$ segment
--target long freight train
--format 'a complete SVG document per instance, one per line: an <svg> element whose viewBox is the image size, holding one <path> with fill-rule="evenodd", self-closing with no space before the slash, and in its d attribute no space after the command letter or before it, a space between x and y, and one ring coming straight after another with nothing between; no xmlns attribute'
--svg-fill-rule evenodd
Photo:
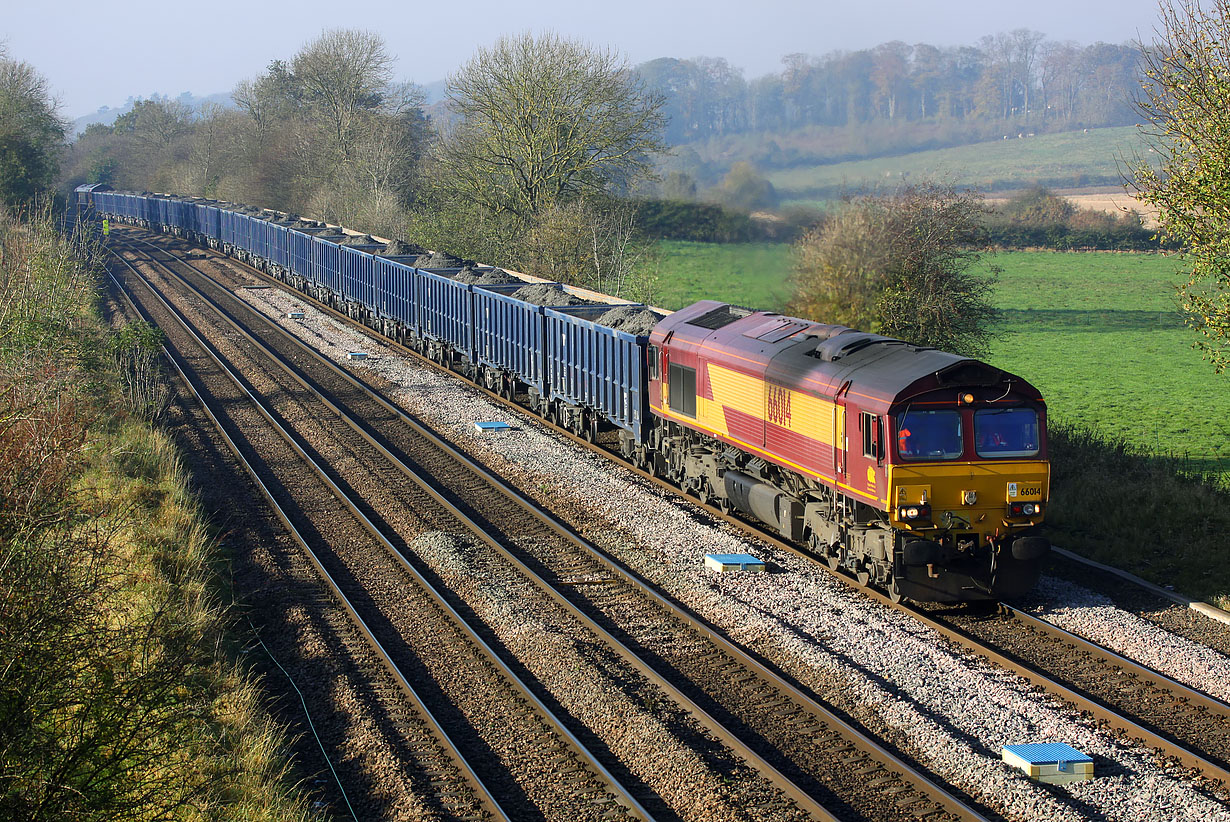
<svg viewBox="0 0 1230 822"><path fill-rule="evenodd" d="M397 255L371 238L282 214L198 199L107 191L85 185L77 190L80 204L95 215L171 233L242 259L289 285L588 439L614 429L623 458L722 508L752 516L868 585L917 601L965 601L1017 596L1034 586L1051 545L1039 532L1049 491L1045 406L1039 392L1024 380L982 362L869 333L706 300L654 319L657 324L629 332L607 318L649 309L592 294L522 276L491 284L452 268L433 268L434 257ZM523 299L529 281L547 289L548 299Z"/></svg>

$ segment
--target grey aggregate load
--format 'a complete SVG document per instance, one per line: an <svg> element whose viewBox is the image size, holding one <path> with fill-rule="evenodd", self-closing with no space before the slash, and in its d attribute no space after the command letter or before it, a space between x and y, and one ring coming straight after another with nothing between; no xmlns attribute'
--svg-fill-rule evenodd
<svg viewBox="0 0 1230 822"><path fill-rule="evenodd" d="M407 256L419 256L427 252L425 249L415 244L409 243L394 239L388 243L382 251L376 253L380 256L398 257Z"/></svg>
<svg viewBox="0 0 1230 822"><path fill-rule="evenodd" d="M347 246L366 246L373 245L377 246L382 245L369 235L363 234L359 235L349 235L341 244Z"/></svg>
<svg viewBox="0 0 1230 822"><path fill-rule="evenodd" d="M511 295L516 299L542 306L565 306L598 305L599 303L582 299L567 292L552 284L535 284L522 287Z"/></svg>
<svg viewBox="0 0 1230 822"><path fill-rule="evenodd" d="M618 306L604 313L594 320L595 323L640 336L647 336L663 317L650 309L637 306Z"/></svg>
<svg viewBox="0 0 1230 822"><path fill-rule="evenodd" d="M521 281L499 268L476 268L472 266L464 266L452 279L462 283L478 285L500 285L520 282Z"/></svg>
<svg viewBox="0 0 1230 822"><path fill-rule="evenodd" d="M446 253L438 252L433 252L429 254L421 254L416 260L414 264L418 268L434 269L447 268L463 268L467 263L473 265L472 261L463 260Z"/></svg>

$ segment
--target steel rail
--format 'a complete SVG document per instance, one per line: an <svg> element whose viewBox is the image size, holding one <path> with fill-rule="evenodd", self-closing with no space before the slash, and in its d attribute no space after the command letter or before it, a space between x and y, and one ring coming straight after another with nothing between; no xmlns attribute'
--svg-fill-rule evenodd
<svg viewBox="0 0 1230 822"><path fill-rule="evenodd" d="M763 660L726 637L724 631L662 593L640 575L582 537L484 467L427 428L325 356L307 346L273 322L268 326L317 362L342 377L488 483L495 490L585 552L659 606L666 609L724 652L799 704L806 711L835 730L857 748L880 762L883 767L898 771L941 808L961 818L979 821L987 818L920 771L822 705L815 696L794 685ZM481 539L519 567L533 583L583 621L634 666L696 715L715 735L753 763L779 785L790 787L785 792L820 818L833 818L828 811L654 670L632 651L572 604L567 597L512 554L436 491L429 481L419 477L392 454L358 420L353 420L325 397L324 401L362 436L442 504L447 506ZM331 309L329 314L371 335L372 330ZM255 345L265 346L230 318L228 322ZM311 387L286 364L282 368L307 389ZM576 442L592 447L591 443L566 431ZM258 271L261 277L283 288L280 282ZM507 404L506 400L483 388L488 395ZM439 365L399 346L439 369ZM161 253L173 256L167 249L154 246ZM677 493L676 487L663 483Z"/></svg>
<svg viewBox="0 0 1230 822"><path fill-rule="evenodd" d="M247 386L245 381L231 370L196 333L177 310L147 282L147 287L181 323L185 329L248 398L264 419L311 468L378 541L399 560L403 566L496 666L561 736L569 747L607 782L617 800L645 820L654 819L606 769L501 658L447 602L416 569L410 566L376 526L361 512L356 504L304 450L293 435L277 422L272 414ZM434 732L438 733L447 756L457 764L465 781L471 785L484 808L497 819L510 820L508 816L403 674L290 519L222 426L176 360L167 352L179 375L189 386L234 453L254 480L282 523L294 537L356 624L401 688L428 719ZM136 276L140 277L133 266L129 265Z"/></svg>

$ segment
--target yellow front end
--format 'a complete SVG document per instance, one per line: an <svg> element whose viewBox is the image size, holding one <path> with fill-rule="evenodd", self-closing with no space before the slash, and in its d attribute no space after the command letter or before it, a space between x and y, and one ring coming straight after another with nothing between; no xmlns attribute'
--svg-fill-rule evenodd
<svg viewBox="0 0 1230 822"><path fill-rule="evenodd" d="M1041 523L1045 512L1049 489L1049 464L1046 460L912 463L889 465L890 516L894 527L930 540L943 531L976 534L978 545L985 545L990 537L1007 535ZM930 518L909 518L902 514L924 506L930 507ZM1013 512L1013 503L1029 503L1033 506L1018 506L1021 510Z"/></svg>

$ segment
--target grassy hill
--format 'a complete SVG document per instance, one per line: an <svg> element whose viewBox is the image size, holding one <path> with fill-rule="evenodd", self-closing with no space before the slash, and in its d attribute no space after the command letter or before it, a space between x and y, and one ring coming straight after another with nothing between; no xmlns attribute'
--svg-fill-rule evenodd
<svg viewBox="0 0 1230 822"><path fill-rule="evenodd" d="M957 184L974 186L986 192L1040 185L1057 188L1120 184L1122 160L1144 150L1136 128L1130 126L1031 136L1007 135L1005 139L969 145L866 160L800 167L766 173L786 205L793 202L815 203L838 196L843 192L877 186L894 186L905 180L927 177L952 178Z"/></svg>

